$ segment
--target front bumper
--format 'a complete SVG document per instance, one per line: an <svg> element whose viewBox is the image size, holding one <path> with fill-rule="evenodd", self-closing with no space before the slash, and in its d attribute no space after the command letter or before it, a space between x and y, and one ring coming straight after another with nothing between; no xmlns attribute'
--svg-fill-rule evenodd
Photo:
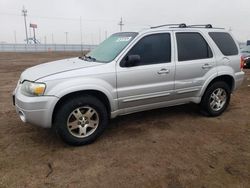
<svg viewBox="0 0 250 188"><path fill-rule="evenodd" d="M20 90L20 87L17 87L13 93L13 102L15 106L17 114L19 115L20 119L24 122L30 123L38 126L46 128L50 128L52 125L52 118L53 110L56 104L59 99L57 97L53 96L39 96L31 97L23 95Z"/></svg>

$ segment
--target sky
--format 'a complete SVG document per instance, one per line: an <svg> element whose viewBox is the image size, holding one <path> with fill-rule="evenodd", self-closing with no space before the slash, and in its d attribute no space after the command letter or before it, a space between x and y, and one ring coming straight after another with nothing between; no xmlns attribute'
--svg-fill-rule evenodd
<svg viewBox="0 0 250 188"><path fill-rule="evenodd" d="M124 25L122 31L137 31L151 26L172 23L201 24L205 24L209 23L214 26L226 28L231 31L237 40L243 42L250 38L250 10L250 0L0 0L0 43L24 43L25 35L24 17L22 16L22 12L23 5L27 10L27 25L34 23L38 25L36 32L37 39L42 43L66 43L66 35L68 44L80 44L81 42L85 44L97 44L113 33L120 31L119 22L122 16ZM33 35L33 31L28 28L28 35Z"/></svg>

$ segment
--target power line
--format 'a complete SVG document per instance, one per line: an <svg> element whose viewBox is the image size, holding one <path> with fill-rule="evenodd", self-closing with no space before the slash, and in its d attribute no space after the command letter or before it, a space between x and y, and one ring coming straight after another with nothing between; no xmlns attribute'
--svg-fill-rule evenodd
<svg viewBox="0 0 250 188"><path fill-rule="evenodd" d="M63 20L74 21L78 21L79 23L79 18L69 17L52 17L36 15L29 15L30 18L42 19L57 20ZM86 22L106 22L113 23L117 21L118 20L112 19L82 19L82 23L83 21ZM150 27L151 25L138 22L130 22L126 21L126 25L132 25L139 26ZM17 14L4 12L0 12L0 15L4 15L13 16L19 17L21 15ZM120 22L117 24L120 25ZM124 23L123 24L124 26Z"/></svg>
<svg viewBox="0 0 250 188"><path fill-rule="evenodd" d="M78 21L79 23L79 18L71 17L55 17L43 16L37 15L33 15L28 17L31 17L29 18L45 19L63 20L65 20ZM118 20L112 19L82 19L82 21L97 22L115 22ZM16 17L20 16L19 14L11 13L4 12L0 12L0 15L17 16Z"/></svg>

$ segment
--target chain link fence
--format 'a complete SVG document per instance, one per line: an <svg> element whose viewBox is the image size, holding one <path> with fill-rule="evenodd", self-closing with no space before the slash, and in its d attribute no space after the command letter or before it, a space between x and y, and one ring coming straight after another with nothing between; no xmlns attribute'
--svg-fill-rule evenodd
<svg viewBox="0 0 250 188"><path fill-rule="evenodd" d="M0 52L43 52L62 51L69 51L67 52L74 51L87 51L91 50L97 46L95 45L88 45L82 44L84 45L76 44L8 44L3 43L1 44L0 45Z"/></svg>

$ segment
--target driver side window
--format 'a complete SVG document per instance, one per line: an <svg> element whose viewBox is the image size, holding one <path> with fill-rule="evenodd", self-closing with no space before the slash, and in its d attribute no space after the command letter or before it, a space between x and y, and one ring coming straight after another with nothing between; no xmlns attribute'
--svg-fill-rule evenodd
<svg viewBox="0 0 250 188"><path fill-rule="evenodd" d="M159 34L155 34L149 35L144 37L136 43L124 58L122 61L123 66L130 55L139 55L140 57L140 61L133 65L134 66L148 65L153 64L166 63L171 62L171 41L170 34L168 33L163 33Z"/></svg>

